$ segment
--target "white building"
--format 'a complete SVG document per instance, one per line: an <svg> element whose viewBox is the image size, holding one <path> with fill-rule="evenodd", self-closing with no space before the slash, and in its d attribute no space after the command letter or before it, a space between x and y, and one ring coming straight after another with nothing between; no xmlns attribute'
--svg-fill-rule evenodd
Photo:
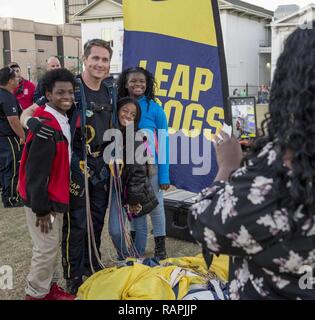
<svg viewBox="0 0 315 320"><path fill-rule="evenodd" d="M222 28L225 50L230 91L231 94L235 88L244 89L248 83L248 94L256 94L259 85L264 84L270 85L271 47L271 32L269 26L273 17L273 12L238 0L219 0L219 4ZM122 1L100 0L95 0L82 10L76 14L76 20L82 22L82 41L84 42L92 38L100 38L112 42L114 52L111 69L111 73L120 73L122 64L123 38L123 28Z"/></svg>
<svg viewBox="0 0 315 320"><path fill-rule="evenodd" d="M305 7L300 9L293 13L278 20L276 20L271 24L272 32L272 75L276 67L276 64L279 56L283 50L285 39L297 28L312 28L312 22L315 18L315 4L310 4Z"/></svg>
<svg viewBox="0 0 315 320"><path fill-rule="evenodd" d="M229 85L231 94L235 88L242 89L248 84L248 95L256 95L259 85L263 84L270 85L271 42L271 34L269 24L272 20L273 16L273 12L257 6L252 5L242 1L236 0L219 0L219 4L221 20L221 24L224 43Z"/></svg>
<svg viewBox="0 0 315 320"><path fill-rule="evenodd" d="M47 59L53 55L58 56L63 66L73 71L78 72L80 67L79 61L82 54L81 33L81 29L80 25L65 24L61 25L42 23L35 22L31 20L12 18L0 18L0 49L0 68L7 65L13 61L18 62L21 68L23 76L33 81L37 81L38 77L45 71Z"/></svg>
<svg viewBox="0 0 315 320"><path fill-rule="evenodd" d="M88 39L99 38L112 42L113 51L113 55L111 63L111 73L120 73L122 66L123 38L124 27L123 26L122 1L100 0L95 0L76 14L76 21L81 22L82 42L85 43Z"/></svg>

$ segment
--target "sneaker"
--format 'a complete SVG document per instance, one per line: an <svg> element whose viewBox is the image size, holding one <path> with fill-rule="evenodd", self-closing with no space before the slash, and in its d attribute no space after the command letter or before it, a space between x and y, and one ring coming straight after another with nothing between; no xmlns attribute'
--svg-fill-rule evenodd
<svg viewBox="0 0 315 320"><path fill-rule="evenodd" d="M84 274L83 276L87 278L88 278L93 275L92 271L89 269L85 269Z"/></svg>
<svg viewBox="0 0 315 320"><path fill-rule="evenodd" d="M36 298L29 295L26 295L24 299L25 300L30 300L28 301L33 300L49 300L51 299L47 299L47 296L49 295L44 296L46 297L40 298Z"/></svg>
<svg viewBox="0 0 315 320"><path fill-rule="evenodd" d="M78 278L66 279L66 288L67 292L71 294L72 295L76 295L80 286L82 285L83 281L82 282L82 277L76 277Z"/></svg>
<svg viewBox="0 0 315 320"><path fill-rule="evenodd" d="M75 300L76 297L66 292L60 287L55 283L53 283L51 287L50 291L45 297L41 298L31 297L33 296L27 295L25 296L25 300Z"/></svg>
<svg viewBox="0 0 315 320"><path fill-rule="evenodd" d="M70 294L65 291L56 283L52 284L49 294L46 296L46 300L75 300L75 295Z"/></svg>
<svg viewBox="0 0 315 320"><path fill-rule="evenodd" d="M15 208L22 207L25 205L20 201L16 201L18 202L4 202L4 208Z"/></svg>
<svg viewBox="0 0 315 320"><path fill-rule="evenodd" d="M14 203L12 207L17 208L24 207L24 204L23 203L19 201L19 202Z"/></svg>
<svg viewBox="0 0 315 320"><path fill-rule="evenodd" d="M155 241L155 245L154 258L158 260L158 261L163 260L167 258L167 255L165 245L165 236L159 236L154 238Z"/></svg>

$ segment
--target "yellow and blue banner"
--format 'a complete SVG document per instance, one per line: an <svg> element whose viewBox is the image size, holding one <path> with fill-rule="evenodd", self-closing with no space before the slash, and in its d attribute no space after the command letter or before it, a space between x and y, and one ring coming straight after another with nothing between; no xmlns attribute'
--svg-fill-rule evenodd
<svg viewBox="0 0 315 320"><path fill-rule="evenodd" d="M179 188L197 192L210 185L216 175L217 167L215 152L211 140L212 136L218 133L228 115L227 106L228 88L218 5L216 0L124 0L123 5L125 34L124 39L123 68L142 66L154 74L157 84L157 91L156 96L163 107L167 117L170 137L171 183ZM180 139L188 140L189 155L187 153L187 141L181 144ZM176 152L177 160L172 162L172 154ZM201 170L204 165L206 170Z"/></svg>

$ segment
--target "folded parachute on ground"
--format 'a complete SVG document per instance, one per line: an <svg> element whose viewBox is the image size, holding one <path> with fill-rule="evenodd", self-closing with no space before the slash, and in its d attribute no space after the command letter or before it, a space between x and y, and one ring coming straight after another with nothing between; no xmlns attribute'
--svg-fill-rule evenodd
<svg viewBox="0 0 315 320"><path fill-rule="evenodd" d="M201 298L206 296L209 300L219 299L218 300L226 299L228 295L221 293L225 291L225 281L227 280L228 260L227 256L220 256L214 259L211 269L207 270L206 265L201 255L194 257L172 258L164 260L160 264L153 267L134 261L129 261L128 266L108 268L98 272L85 281L78 291L78 298L84 300L181 300L185 297L189 299L191 293ZM213 274L214 270L221 276L216 277ZM196 294L197 291L202 291L203 295ZM210 293L207 295L207 289Z"/></svg>

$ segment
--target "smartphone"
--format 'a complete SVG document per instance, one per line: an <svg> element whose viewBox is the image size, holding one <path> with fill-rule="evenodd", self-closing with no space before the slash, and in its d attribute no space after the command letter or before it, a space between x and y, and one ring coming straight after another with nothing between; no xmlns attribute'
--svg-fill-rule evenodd
<svg viewBox="0 0 315 320"><path fill-rule="evenodd" d="M253 139L256 137L257 133L256 107L256 101L255 97L229 97L231 111L232 121L232 132L235 137L240 140L249 139Z"/></svg>

